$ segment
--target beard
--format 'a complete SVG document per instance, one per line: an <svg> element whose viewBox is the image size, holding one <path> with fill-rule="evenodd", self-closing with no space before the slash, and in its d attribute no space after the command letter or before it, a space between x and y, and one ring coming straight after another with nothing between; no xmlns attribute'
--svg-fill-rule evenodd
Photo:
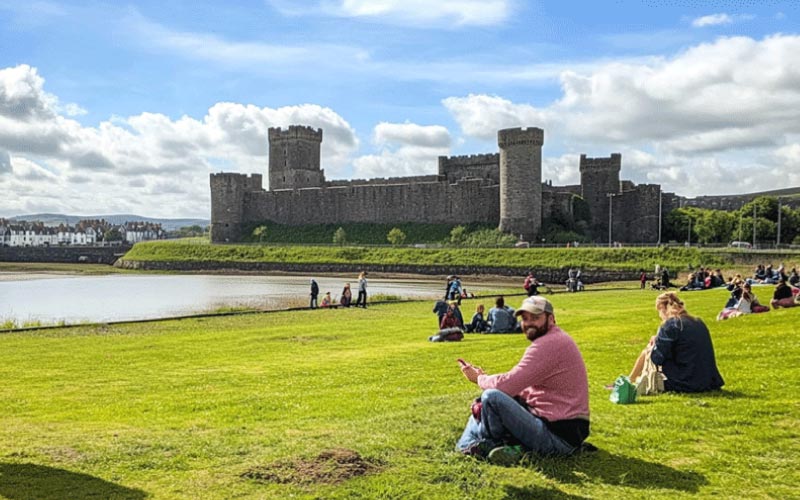
<svg viewBox="0 0 800 500"><path fill-rule="evenodd" d="M548 317L544 325L538 327L534 325L528 326L525 330L525 335L528 340L533 341L538 338L547 333L551 325L550 318Z"/></svg>

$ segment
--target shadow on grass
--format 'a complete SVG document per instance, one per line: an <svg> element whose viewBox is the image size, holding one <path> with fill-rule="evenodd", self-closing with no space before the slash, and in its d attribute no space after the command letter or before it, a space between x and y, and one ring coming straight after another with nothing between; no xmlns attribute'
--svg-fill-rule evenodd
<svg viewBox="0 0 800 500"><path fill-rule="evenodd" d="M521 487L506 485L504 488L504 499L515 500L527 500L531 499L544 500L585 500L589 497L578 496L565 493L557 489L533 486Z"/></svg>
<svg viewBox="0 0 800 500"><path fill-rule="evenodd" d="M72 472L62 469L27 463L0 463L0 497L6 498L10 500L61 500L66 498L95 499L139 500L148 497L144 491L125 487L85 474Z"/></svg>
<svg viewBox="0 0 800 500"><path fill-rule="evenodd" d="M757 396L736 390L718 390L709 392L685 394L685 396L689 396L697 398L726 399L751 399Z"/></svg>
<svg viewBox="0 0 800 500"><path fill-rule="evenodd" d="M701 486L707 483L705 476L696 472L678 470L656 462L650 462L627 456L612 454L602 450L560 460L533 459L530 464L546 476L564 483L602 482L611 485L638 488L655 488L697 492Z"/></svg>

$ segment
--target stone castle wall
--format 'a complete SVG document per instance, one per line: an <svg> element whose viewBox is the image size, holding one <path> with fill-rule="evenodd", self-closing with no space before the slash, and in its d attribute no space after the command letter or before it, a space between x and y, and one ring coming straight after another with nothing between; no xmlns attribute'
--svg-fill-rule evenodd
<svg viewBox="0 0 800 500"><path fill-rule="evenodd" d="M468 178L475 178L484 179L487 184L499 184L499 170L500 154L477 154L479 155L445 156L438 157L438 168L439 176L444 178L450 183L454 183L461 179Z"/></svg>
<svg viewBox="0 0 800 500"><path fill-rule="evenodd" d="M580 185L558 186L541 182L541 151L545 131L537 128L498 130L499 153L438 158L438 174L402 177L327 181L320 165L321 129L291 125L287 130L272 127L269 131L270 148L269 167L270 191L263 190L261 174L250 175L222 173L211 175L212 242L239 241L243 224L268 221L289 225L360 222L375 223L423 222L447 224L482 223L497 224L501 230L534 242L544 219L557 215L572 218L572 196L581 195L590 209L592 237L597 242L607 242L610 205L612 217L612 239L619 242L654 243L658 241L658 218L660 197L662 219L670 211L681 206L734 210L759 195L787 196L782 203L795 207L800 205L800 197L787 198L800 193L800 188L736 196L711 196L686 199L671 193L662 193L658 184L637 185L627 180L620 180L621 154L592 158L581 154L579 167L581 179Z"/></svg>
<svg viewBox="0 0 800 500"><path fill-rule="evenodd" d="M659 221L658 222L660 185L647 184L647 185L629 186L630 190L624 191L613 198L613 214L612 240L617 241L648 243L656 243L658 239ZM662 212L663 217L668 212Z"/></svg>
<svg viewBox="0 0 800 500"><path fill-rule="evenodd" d="M422 222L449 224L459 224L473 222L496 224L499 219L499 199L497 186L485 186L481 180L466 180L453 184L438 182L395 184L373 184L289 190L248 192L245 197L242 223L267 221L290 225L354 222L373 223Z"/></svg>
<svg viewBox="0 0 800 500"><path fill-rule="evenodd" d="M387 178L358 179L344 180L335 180L325 181L324 187L346 187L368 185L410 184L411 183L426 183L444 181L445 179L438 175L423 175L421 176L393 177Z"/></svg>

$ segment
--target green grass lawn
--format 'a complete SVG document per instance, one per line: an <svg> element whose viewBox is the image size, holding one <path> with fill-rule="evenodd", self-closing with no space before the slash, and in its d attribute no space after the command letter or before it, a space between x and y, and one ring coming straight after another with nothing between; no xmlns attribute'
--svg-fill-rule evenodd
<svg viewBox="0 0 800 500"><path fill-rule="evenodd" d="M615 406L602 386L628 369L659 323L653 306L655 291L620 290L553 295L558 322L580 344L589 372L593 443L600 451L564 459L530 460L517 467L503 468L460 456L452 450L467 418L469 401L480 392L461 376L455 359L463 357L491 372L505 371L517 362L528 342L520 335L468 335L462 343L434 344L426 341L436 326L429 302L376 305L368 309L302 311L2 334L0 344L0 496L12 499L100 498L489 498L653 498L658 497L797 498L800 482L798 328L800 309L773 311L718 323L713 319L727 296L723 290L682 294L690 311L706 320L714 340L719 368L727 383L720 394L648 396L635 405ZM329 450L353 459L344 466L314 458ZM464 301L465 317L474 309L475 301ZM756 288L764 302L772 290Z"/></svg>

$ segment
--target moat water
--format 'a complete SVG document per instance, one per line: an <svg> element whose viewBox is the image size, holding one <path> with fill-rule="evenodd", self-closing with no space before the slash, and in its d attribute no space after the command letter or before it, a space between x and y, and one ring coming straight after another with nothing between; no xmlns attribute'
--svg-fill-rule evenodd
<svg viewBox="0 0 800 500"><path fill-rule="evenodd" d="M46 324L120 321L169 317L208 312L225 307L245 307L270 309L308 305L310 282L309 276L142 275L72 276L46 275L5 275L0 274L0 323L12 319L19 324L36 321ZM443 295L445 283L441 280L383 279L370 279L368 283L368 295L384 294L410 298L435 299ZM315 277L320 287L320 301L327 290L337 299L347 279L342 277ZM469 288L476 292L498 287L484 284ZM357 278L350 279L354 302L357 295Z"/></svg>

